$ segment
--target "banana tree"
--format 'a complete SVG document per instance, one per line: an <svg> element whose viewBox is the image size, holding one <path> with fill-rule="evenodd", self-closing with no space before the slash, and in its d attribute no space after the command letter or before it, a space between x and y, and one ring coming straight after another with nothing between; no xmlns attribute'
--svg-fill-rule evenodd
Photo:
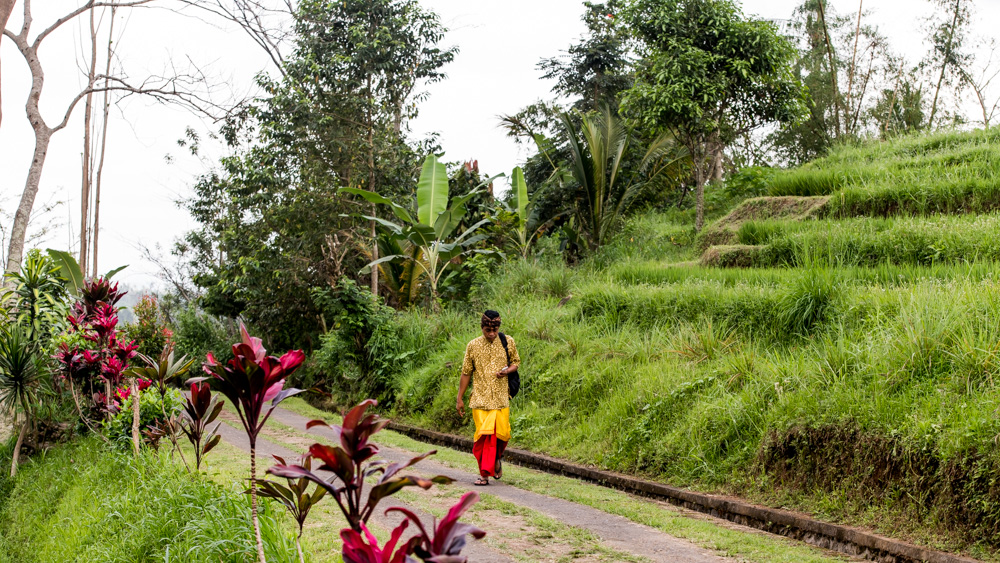
<svg viewBox="0 0 1000 563"><path fill-rule="evenodd" d="M400 243L399 248L405 251L382 257L368 264L366 268L379 267L382 263L401 262L411 264L421 276L426 276L431 290L435 308L438 307L438 285L444 274L455 259L471 253L493 253L494 251L475 249L474 245L486 236L473 234L490 220L484 219L476 223L457 236L453 236L467 212L465 204L478 193L479 187L468 194L450 199L447 172L444 164L433 153L425 158L416 189L417 207L417 219L413 218L407 208L376 193L358 188L341 188L339 192L357 195L374 204L388 206L400 223L370 216L362 217L376 222L392 241ZM410 274L411 289L416 276ZM484 181L480 187L492 181L494 177ZM406 249L417 249L419 253L407 252Z"/></svg>
<svg viewBox="0 0 1000 563"><path fill-rule="evenodd" d="M523 260L527 258L532 245L537 239L542 229L552 224L567 214L560 213L543 222L539 218L534 201L530 199L523 171L520 167L515 167L511 176L511 185L514 198L514 207L504 203L507 210L516 214L517 222L512 238Z"/></svg>

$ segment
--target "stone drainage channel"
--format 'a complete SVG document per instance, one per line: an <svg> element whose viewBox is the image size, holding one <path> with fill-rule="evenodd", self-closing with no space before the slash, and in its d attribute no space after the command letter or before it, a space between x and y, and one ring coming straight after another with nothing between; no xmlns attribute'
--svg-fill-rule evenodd
<svg viewBox="0 0 1000 563"><path fill-rule="evenodd" d="M575 477L632 493L661 499L682 507L771 533L788 537L823 548L882 563L968 563L976 560L928 549L845 526L818 521L792 512L754 505L733 499L689 491L625 475L595 469L523 450L508 448L503 459L528 467L552 473ZM418 440L471 452L472 439L436 432L408 425L392 422L389 429Z"/></svg>

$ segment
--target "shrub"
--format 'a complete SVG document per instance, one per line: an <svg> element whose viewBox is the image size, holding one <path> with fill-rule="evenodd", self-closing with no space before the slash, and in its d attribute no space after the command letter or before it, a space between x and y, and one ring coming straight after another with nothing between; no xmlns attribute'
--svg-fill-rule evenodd
<svg viewBox="0 0 1000 563"><path fill-rule="evenodd" d="M231 356L230 343L237 338L235 324L231 322L227 323L202 311L195 304L190 304L176 313L174 338L175 344L175 353L179 356L186 356L190 358L204 358L208 351L215 352L218 361L227 361ZM160 355L158 351L151 357Z"/></svg>
<svg viewBox="0 0 1000 563"><path fill-rule="evenodd" d="M327 323L331 323L330 331L321 336L321 346L313 355L313 369L326 380L310 382L325 391L331 391L343 394L343 398L352 400L368 396L391 402L394 393L393 378L399 369L399 365L410 353L401 351L398 345L398 330L393 309L384 305L368 291L360 288L353 280L342 277L335 288L322 288L313 290L313 298L322 311Z"/></svg>
<svg viewBox="0 0 1000 563"><path fill-rule="evenodd" d="M138 353L151 357L158 356L166 344L173 337L173 332L168 327L164 317L158 306L157 297L150 295L143 295L139 302L133 307L132 311L136 321L124 327L122 331L126 338L135 341Z"/></svg>
<svg viewBox="0 0 1000 563"><path fill-rule="evenodd" d="M728 176L725 180L725 191L728 196L734 199L745 199L767 195L769 185L772 181L775 169L756 166L742 168Z"/></svg>
<svg viewBox="0 0 1000 563"><path fill-rule="evenodd" d="M160 425L172 415L179 413L182 405L182 400L178 391L170 390L163 397L162 402L159 392L145 380L139 381L140 432ZM128 387L123 387L116 390L116 400L120 406L115 414L108 420L101 424L109 441L124 449L131 448L133 417L133 402L135 398Z"/></svg>

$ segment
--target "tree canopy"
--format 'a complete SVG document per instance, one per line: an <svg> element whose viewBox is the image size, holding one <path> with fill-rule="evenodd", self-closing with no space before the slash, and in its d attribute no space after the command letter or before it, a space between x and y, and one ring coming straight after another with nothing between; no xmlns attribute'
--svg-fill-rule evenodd
<svg viewBox="0 0 1000 563"><path fill-rule="evenodd" d="M806 93L791 71L796 51L788 40L780 36L770 22L746 19L731 0L636 0L627 9L626 18L642 44L643 58L637 66L635 83L622 97L622 111L636 126L653 131L671 130L688 149L693 159L698 209L696 226L699 230L703 223L703 191L705 182L713 175L721 176L722 154L726 146L741 134L769 123L795 121L803 115Z"/></svg>

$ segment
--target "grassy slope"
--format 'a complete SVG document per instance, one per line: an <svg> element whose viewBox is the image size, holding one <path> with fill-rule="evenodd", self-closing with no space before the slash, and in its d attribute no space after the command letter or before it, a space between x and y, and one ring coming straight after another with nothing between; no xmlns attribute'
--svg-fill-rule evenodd
<svg viewBox="0 0 1000 563"><path fill-rule="evenodd" d="M791 269L722 271L689 265L699 252L687 223L674 216L647 215L634 220L615 242L580 268L512 263L480 293L480 302L504 312L505 330L516 338L525 361L525 391L514 403L515 442L534 450L706 490L735 492L776 505L808 510L822 518L870 526L889 534L993 559L1000 542L1000 492L992 480L1000 466L994 439L1000 432L996 414L1000 401L994 382L1000 375L1000 294L991 263L924 267L919 260L873 267L838 268L836 259ZM922 212L904 181L912 176L949 201L949 211L971 208L949 186L961 180L983 192L993 189L991 163L1000 161L992 132L905 140L869 149L848 149L830 157L841 169L870 167L883 175L871 193L897 193L896 212ZM405 344L419 351L417 364L401 378L396 413L427 426L454 431L466 430L469 423L453 413L463 344L477 334L477 314L450 311L437 318L416 312L403 315ZM879 231L881 224L904 225L919 234L937 228L944 237L958 223L972 240L980 222L993 223L993 217L915 220L902 218L854 224L827 220L774 226L773 232L799 233L834 225L849 234ZM855 182L833 194L838 210L866 184ZM794 174L822 176L829 164L820 163ZM571 292L575 297L560 309L557 301ZM907 154L906 167L895 163Z"/></svg>

